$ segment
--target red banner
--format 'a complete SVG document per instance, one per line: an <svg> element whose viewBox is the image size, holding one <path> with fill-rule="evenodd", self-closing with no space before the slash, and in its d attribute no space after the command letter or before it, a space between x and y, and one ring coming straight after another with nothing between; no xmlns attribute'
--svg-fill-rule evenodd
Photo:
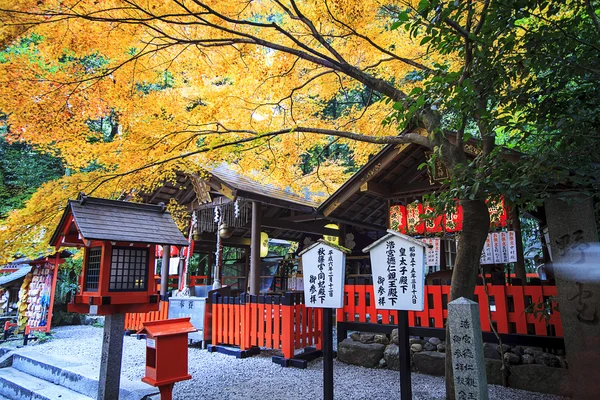
<svg viewBox="0 0 600 400"><path fill-rule="evenodd" d="M390 223L389 225L391 229L404 234L407 232L407 216L406 207L403 205L391 205L390 208Z"/></svg>

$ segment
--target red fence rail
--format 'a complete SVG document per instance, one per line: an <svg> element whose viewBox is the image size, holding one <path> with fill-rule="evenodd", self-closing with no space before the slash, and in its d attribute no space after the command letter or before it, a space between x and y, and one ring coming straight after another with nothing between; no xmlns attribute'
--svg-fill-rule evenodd
<svg viewBox="0 0 600 400"><path fill-rule="evenodd" d="M222 344L239 346L243 351L255 346L264 347L282 351L285 358L293 358L295 350L311 346L321 349L322 344L321 309L305 307L302 293L288 293L282 296L256 296L244 295L236 297L221 296L217 295L213 298L212 311L212 345Z"/></svg>
<svg viewBox="0 0 600 400"><path fill-rule="evenodd" d="M160 310L146 313L127 313L125 317L125 330L133 331L137 331L143 328L143 323L146 322L168 319L168 302L161 301L159 305L159 309Z"/></svg>
<svg viewBox="0 0 600 400"><path fill-rule="evenodd" d="M491 311L492 321L495 325L499 333L564 337L559 312L552 309L548 321L542 320L531 313L526 313L525 309L533 303L541 303L552 297L557 298L556 286L502 286L488 285L489 301L482 286L476 286L475 295L475 301L479 302L482 331L491 331L488 315L488 307ZM395 324L396 312L376 309L373 285L366 284L346 285L345 286L345 307L337 312L337 322L351 322ZM447 305L451 286L441 286L425 285L425 292L424 311L418 312L409 312L409 325L419 327L444 328L448 314Z"/></svg>

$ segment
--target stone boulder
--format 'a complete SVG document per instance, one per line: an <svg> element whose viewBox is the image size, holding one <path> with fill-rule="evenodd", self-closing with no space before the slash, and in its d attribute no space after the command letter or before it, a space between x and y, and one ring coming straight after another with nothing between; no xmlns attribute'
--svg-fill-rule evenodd
<svg viewBox="0 0 600 400"><path fill-rule="evenodd" d="M486 371L487 384L491 384L502 385L503 383L502 364L503 364L501 360L492 359L484 359Z"/></svg>
<svg viewBox="0 0 600 400"><path fill-rule="evenodd" d="M373 333L365 332L361 332L359 336L359 341L364 344L368 344L376 342L375 341L375 336L377 336Z"/></svg>
<svg viewBox="0 0 600 400"><path fill-rule="evenodd" d="M413 362L417 370L422 373L439 376L444 376L445 372L445 354L435 351L422 351L424 352L415 353L413 357Z"/></svg>
<svg viewBox="0 0 600 400"><path fill-rule="evenodd" d="M397 329L393 329L391 334L390 337L390 342L397 345L399 344L398 337L398 329L396 328Z"/></svg>
<svg viewBox="0 0 600 400"><path fill-rule="evenodd" d="M527 354L525 354L521 357L523 364L534 364L535 362L535 358L533 355Z"/></svg>
<svg viewBox="0 0 600 400"><path fill-rule="evenodd" d="M437 345L432 344L434 343L427 342L423 345L423 349L426 351L437 351Z"/></svg>
<svg viewBox="0 0 600 400"><path fill-rule="evenodd" d="M519 356L525 355L524 354L524 349L520 346L516 346L511 349L511 352Z"/></svg>
<svg viewBox="0 0 600 400"><path fill-rule="evenodd" d="M514 388L536 392L552 394L569 397L571 393L569 373L567 369L556 368L535 364L512 366L509 381L509 385Z"/></svg>
<svg viewBox="0 0 600 400"><path fill-rule="evenodd" d="M428 339L428 342L436 346L437 346L443 342L438 338L436 337L432 337Z"/></svg>
<svg viewBox="0 0 600 400"><path fill-rule="evenodd" d="M385 350L383 356L388 368L394 370L399 370L400 361L399 358L399 346L394 344L390 344Z"/></svg>
<svg viewBox="0 0 600 400"><path fill-rule="evenodd" d="M499 351L495 348L498 346L494 345L495 344L484 343L483 348L484 358L492 359L501 360L501 356Z"/></svg>
<svg viewBox="0 0 600 400"><path fill-rule="evenodd" d="M538 353L534 356L536 364L544 365L549 367L560 368L560 364L559 360L556 356L549 353Z"/></svg>
<svg viewBox="0 0 600 400"><path fill-rule="evenodd" d="M441 344L437 345L437 351L443 353L447 352L446 351L446 347L445 343L439 343Z"/></svg>
<svg viewBox="0 0 600 400"><path fill-rule="evenodd" d="M377 343L383 344L384 345L388 345L390 342L386 334L376 334L374 338L374 342Z"/></svg>
<svg viewBox="0 0 600 400"><path fill-rule="evenodd" d="M360 340L360 332L354 332L350 334L350 338L355 341L359 342Z"/></svg>
<svg viewBox="0 0 600 400"><path fill-rule="evenodd" d="M504 354L504 360L507 364L512 365L516 365L521 364L521 357L511 352L507 352L505 353Z"/></svg>
<svg viewBox="0 0 600 400"><path fill-rule="evenodd" d="M501 345L503 346L497 345L496 344L496 349L500 354L502 349L504 353L511 351L511 346L504 344Z"/></svg>
<svg viewBox="0 0 600 400"><path fill-rule="evenodd" d="M337 357L339 361L350 364L357 365L369 368L376 368L383 356L385 345L377 343L366 344L354 341L351 339L346 339L338 344L338 348Z"/></svg>
<svg viewBox="0 0 600 400"><path fill-rule="evenodd" d="M421 344L417 343L410 345L410 350L415 353L423 351L423 346Z"/></svg>

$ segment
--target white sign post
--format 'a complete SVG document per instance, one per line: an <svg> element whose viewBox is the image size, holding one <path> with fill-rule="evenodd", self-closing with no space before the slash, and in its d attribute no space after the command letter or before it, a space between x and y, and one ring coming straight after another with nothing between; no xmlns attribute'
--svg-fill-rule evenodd
<svg viewBox="0 0 600 400"><path fill-rule="evenodd" d="M410 363L409 340L408 311L423 311L424 305L425 249L427 245L420 241L388 229L388 234L364 249L363 252L370 252L372 275L374 288L375 304L378 309L398 310L398 330L400 369L400 378L401 400L407 400L412 399Z"/></svg>
<svg viewBox="0 0 600 400"><path fill-rule="evenodd" d="M345 271L345 255L349 250L325 240L320 240L301 252L304 283L305 307L323 308L322 316L323 336L323 386L324 400L333 400L334 385L333 378L333 327L332 308L343 308Z"/></svg>

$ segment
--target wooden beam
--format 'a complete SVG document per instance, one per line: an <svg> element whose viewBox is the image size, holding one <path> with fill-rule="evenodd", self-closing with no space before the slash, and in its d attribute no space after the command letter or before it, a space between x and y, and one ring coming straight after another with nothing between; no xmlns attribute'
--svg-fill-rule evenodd
<svg viewBox="0 0 600 400"><path fill-rule="evenodd" d="M297 222L301 222L314 221L323 219L323 217L317 213L313 212L314 213L298 215L294 215L286 217L281 217L278 219L284 221Z"/></svg>
<svg viewBox="0 0 600 400"><path fill-rule="evenodd" d="M231 237L226 239L221 239L224 245L235 245L250 246L251 242L249 238L235 237ZM199 242L209 242L212 244L216 243L216 233L203 232L200 236L201 237L195 241Z"/></svg>
<svg viewBox="0 0 600 400"><path fill-rule="evenodd" d="M388 197L390 198L399 197L415 192L430 191L439 189L442 186L439 184L432 185L427 181L412 184L402 185L400 190L390 193Z"/></svg>
<svg viewBox="0 0 600 400"><path fill-rule="evenodd" d="M385 226L381 226L373 224L366 223L354 221L346 219L332 217L328 217L328 220L331 220L333 222L343 223L349 226L357 227L372 231L381 231L385 232L387 228Z"/></svg>
<svg viewBox="0 0 600 400"><path fill-rule="evenodd" d="M290 231L300 232L318 235L329 235L336 236L339 234L339 230L326 228L318 224L300 223L279 220L277 219L263 219L262 225L266 227Z"/></svg>
<svg viewBox="0 0 600 400"><path fill-rule="evenodd" d="M362 185L366 182L368 182L382 170L386 168L390 164L395 161L399 154L408 146L402 145L398 145L388 150L388 153L383 156L372 165L366 168L361 176L355 175L356 179L350 178L355 181L345 188L342 187L341 192L334 198L332 203L327 206L323 211L324 216L327 217L333 213L339 206L350 198L354 194L359 191Z"/></svg>
<svg viewBox="0 0 600 400"><path fill-rule="evenodd" d="M365 182L360 188L360 192L366 193L382 198L386 198L390 196L390 190L388 186L373 182Z"/></svg>

